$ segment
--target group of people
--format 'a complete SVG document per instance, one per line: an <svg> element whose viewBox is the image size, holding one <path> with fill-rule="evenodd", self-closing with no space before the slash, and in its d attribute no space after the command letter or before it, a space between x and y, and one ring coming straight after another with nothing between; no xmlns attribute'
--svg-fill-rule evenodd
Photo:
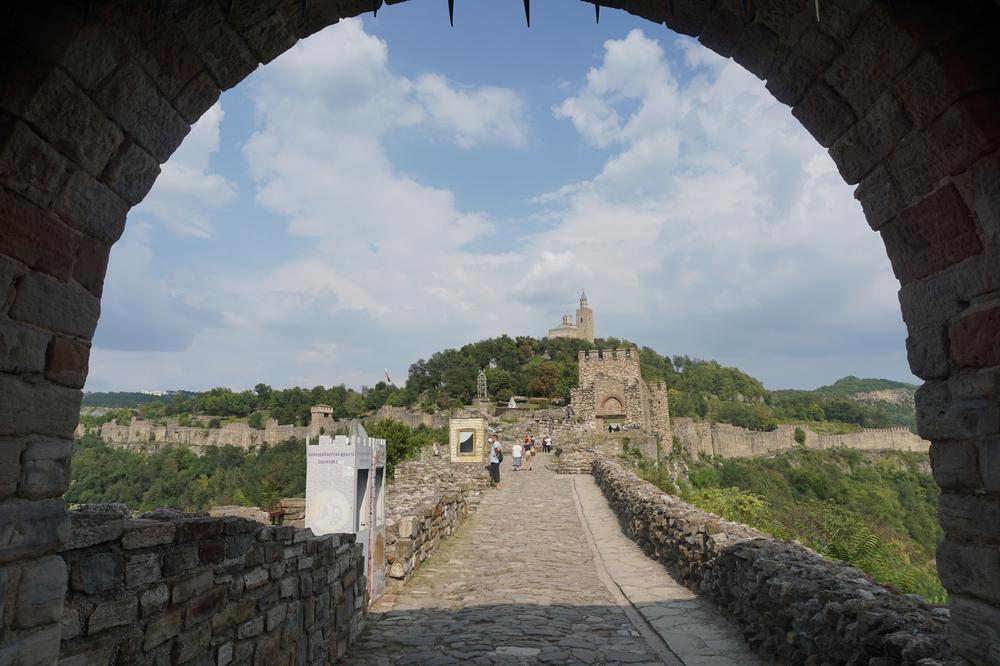
<svg viewBox="0 0 1000 666"><path fill-rule="evenodd" d="M514 443L511 450L513 471L520 471L522 467L528 471L532 470L534 457L540 445L542 452L547 453L552 452L552 438L548 435L544 435L539 442L531 433L524 435L523 441ZM500 464L503 459L503 448L495 435L490 435L489 440L489 471L494 488L501 489L500 472Z"/></svg>

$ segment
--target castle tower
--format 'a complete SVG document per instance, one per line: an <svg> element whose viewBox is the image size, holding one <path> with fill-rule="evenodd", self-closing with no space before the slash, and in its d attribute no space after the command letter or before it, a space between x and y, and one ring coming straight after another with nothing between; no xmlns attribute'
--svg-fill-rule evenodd
<svg viewBox="0 0 1000 666"><path fill-rule="evenodd" d="M595 333L593 315L593 311L589 306L586 294L582 291L579 306L576 312L576 319L577 337L593 344L595 337Z"/></svg>

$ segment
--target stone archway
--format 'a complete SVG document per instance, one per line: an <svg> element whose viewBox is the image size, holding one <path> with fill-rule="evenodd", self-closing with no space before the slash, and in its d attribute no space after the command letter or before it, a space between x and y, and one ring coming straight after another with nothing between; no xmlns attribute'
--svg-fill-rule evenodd
<svg viewBox="0 0 1000 666"><path fill-rule="evenodd" d="M1000 660L1000 418L1000 93L998 87L1000 7L990 0L968 0L929 7L861 0L823 0L818 23L810 0L733 0L611 0L604 2L691 36L755 74L832 156L846 181L853 184L871 227L880 233L898 280L911 370L926 382L917 395L920 433L932 441L932 463L942 493L939 516L947 538L939 549L939 572L951 595L951 639L957 650L979 662ZM163 163L219 95L302 38L342 18L370 11L381 0L269 0L261 2L108 0L94 3L45 1L13 4L16 12L3 31L2 87L0 91L0 558L0 593L5 594L1 655L38 655L41 663L58 639L63 596L58 584L29 584L25 581L58 581L65 568L57 554L69 531L62 495L68 483L68 463L110 247L121 236L127 211L147 194Z"/></svg>
<svg viewBox="0 0 1000 666"><path fill-rule="evenodd" d="M602 399L600 405L597 416L620 416L625 414L624 400L616 395L611 395Z"/></svg>

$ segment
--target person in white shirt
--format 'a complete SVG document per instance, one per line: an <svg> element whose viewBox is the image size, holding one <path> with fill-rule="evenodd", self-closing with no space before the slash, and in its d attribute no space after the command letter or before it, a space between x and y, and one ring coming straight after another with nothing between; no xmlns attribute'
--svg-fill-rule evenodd
<svg viewBox="0 0 1000 666"><path fill-rule="evenodd" d="M524 450L521 444L516 442L512 447L513 465L514 471L519 471L521 464Z"/></svg>

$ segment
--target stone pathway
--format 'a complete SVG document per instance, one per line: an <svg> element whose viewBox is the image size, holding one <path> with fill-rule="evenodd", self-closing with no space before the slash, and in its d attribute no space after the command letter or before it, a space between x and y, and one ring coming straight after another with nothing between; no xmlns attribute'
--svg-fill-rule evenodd
<svg viewBox="0 0 1000 666"><path fill-rule="evenodd" d="M758 664L732 628L708 606L676 583L619 530L618 523L591 476L560 476L545 468L550 456L540 453L533 471L513 472L505 460L503 472L504 489L488 495L472 518L431 557L397 596L376 603L366 629L351 651L350 664L724 664Z"/></svg>

